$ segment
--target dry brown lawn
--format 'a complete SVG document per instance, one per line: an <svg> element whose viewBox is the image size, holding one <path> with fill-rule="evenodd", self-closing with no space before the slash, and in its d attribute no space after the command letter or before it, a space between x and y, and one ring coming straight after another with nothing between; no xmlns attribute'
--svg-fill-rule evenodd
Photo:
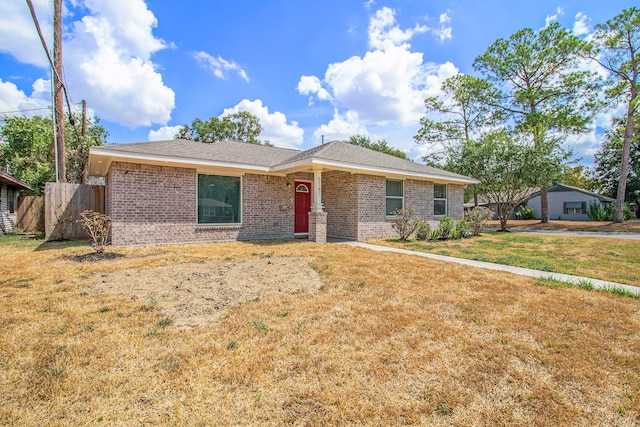
<svg viewBox="0 0 640 427"><path fill-rule="evenodd" d="M403 425L640 425L640 300L573 288L547 289L519 276L468 268L422 258L391 253L377 253L344 245L299 242L235 243L112 249L109 259L80 262L89 246L4 242L0 243L2 270L0 288L0 425ZM158 269L210 263L236 263L267 259L277 262L309 256L299 267L311 266L322 281L321 289L266 293L236 304L209 321L190 328L176 326L182 319L167 320L167 301L123 292L92 292L96 283L117 277L125 290L127 277L143 277ZM188 272L170 277L177 287L186 285Z"/></svg>
<svg viewBox="0 0 640 427"><path fill-rule="evenodd" d="M606 221L578 221L552 220L544 224L537 220L509 220L506 228L510 229L551 230L572 231L580 231L623 232L640 233L640 219L631 219L619 224ZM488 227L499 228L500 224L499 220L488 221Z"/></svg>

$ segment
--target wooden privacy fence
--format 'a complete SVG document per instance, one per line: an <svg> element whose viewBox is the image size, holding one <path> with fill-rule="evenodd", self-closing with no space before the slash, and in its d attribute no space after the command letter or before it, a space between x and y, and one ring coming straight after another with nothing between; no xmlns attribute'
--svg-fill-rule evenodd
<svg viewBox="0 0 640 427"><path fill-rule="evenodd" d="M45 236L46 240L69 239L83 239L88 238L80 222L80 213L87 210L105 213L105 187L100 185L92 185L61 183L46 183L45 188Z"/></svg>
<svg viewBox="0 0 640 427"><path fill-rule="evenodd" d="M27 232L45 232L44 219L44 196L19 196L16 212L17 224L16 223L17 228Z"/></svg>

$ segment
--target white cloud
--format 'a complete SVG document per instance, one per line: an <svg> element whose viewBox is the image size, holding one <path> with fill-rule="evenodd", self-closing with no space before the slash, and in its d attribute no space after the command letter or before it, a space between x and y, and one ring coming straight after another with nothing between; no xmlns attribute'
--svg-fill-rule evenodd
<svg viewBox="0 0 640 427"><path fill-rule="evenodd" d="M370 136L374 133L387 140L390 144L408 151L411 147L413 138L419 127L419 120L424 114L424 99L429 96L436 96L441 93L441 84L449 77L458 73L457 69L450 61L443 64L425 63L421 52L412 52L409 42L411 37L422 30L403 30L397 26L394 11L384 7L371 17L369 29L369 38L372 49L362 56L355 56L328 66L323 79L313 76L302 76L296 88L301 95L310 95L310 104L315 99L331 102L334 112L332 120L316 129L313 134L314 141L320 142L320 135L325 135L325 140L344 139L354 134L361 134ZM449 20L448 14L442 14L440 23L447 24Z"/></svg>
<svg viewBox="0 0 640 427"><path fill-rule="evenodd" d="M154 53L166 47L165 42L153 36L152 31L158 22L143 0L86 0L69 3L86 13L82 18L71 22L66 27L64 59L68 88L75 100L86 99L90 107L101 117L129 127L147 126L153 123L164 124L169 120L175 104L175 93L163 83L161 74L156 70L155 65L150 59ZM46 58L34 29L27 6L15 7L17 2L0 2L0 40L10 40L9 48L0 42L0 51L4 51L23 62L46 68ZM48 0L37 0L36 9L44 31L50 32L51 13ZM14 21L20 23L20 30L11 30ZM4 31L10 31L10 38L3 35ZM72 10L67 14L73 19Z"/></svg>
<svg viewBox="0 0 640 427"><path fill-rule="evenodd" d="M371 18L369 26L369 43L372 48L383 50L392 46L399 46L410 40L416 34L427 32L429 27L417 25L413 29L402 30L396 25L395 11L387 7L384 7L377 11L374 17Z"/></svg>
<svg viewBox="0 0 640 427"><path fill-rule="evenodd" d="M219 56L216 58L203 51L193 53L194 57L198 63L203 64L212 71L215 76L222 79L226 79L226 73L230 71L234 71L242 78L249 83L249 79L244 69L243 69L235 62L226 60Z"/></svg>
<svg viewBox="0 0 640 427"><path fill-rule="evenodd" d="M575 21L573 25L573 33L578 36L585 35L589 33L589 20L586 14L582 13L583 12L578 12L575 17Z"/></svg>
<svg viewBox="0 0 640 427"><path fill-rule="evenodd" d="M564 11L562 7L558 7L555 14L551 15L547 15L546 19L545 20L545 27L548 27L552 22L557 21L560 17L564 15Z"/></svg>
<svg viewBox="0 0 640 427"><path fill-rule="evenodd" d="M327 90L322 87L322 83L318 77L314 76L302 76L297 86L298 92L305 95L311 95L315 94L320 100L331 100L331 96Z"/></svg>
<svg viewBox="0 0 640 427"><path fill-rule="evenodd" d="M163 126L156 130L150 130L148 134L148 141L160 141L173 140L178 132L183 126L177 125L175 126Z"/></svg>
<svg viewBox="0 0 640 427"><path fill-rule="evenodd" d="M352 135L364 135L368 137L369 133L365 126L360 123L357 112L353 111L348 111L343 115L336 111L334 111L334 117L329 123L321 125L321 126L313 132L313 141L319 143L324 139L325 142L329 142L335 140L346 140Z"/></svg>
<svg viewBox="0 0 640 427"><path fill-rule="evenodd" d="M452 28L449 24L452 18L446 13L442 13L439 18L439 26L436 28L429 28L429 31L436 36L440 43L442 43L447 40L452 39Z"/></svg>
<svg viewBox="0 0 640 427"><path fill-rule="evenodd" d="M28 8L24 1L5 0L0 2L0 52L10 54L21 62L42 67L48 67L48 62L46 54L42 46ZM51 17L52 13L48 0L33 0L34 8L43 34L52 34Z"/></svg>
<svg viewBox="0 0 640 427"><path fill-rule="evenodd" d="M286 116L280 112L269 113L268 107L263 105L262 101L259 99L252 101L245 99L235 106L224 110L221 116L236 113L242 111L250 112L258 118L262 127L262 131L259 138L264 141L268 141L278 147L293 148L300 146L303 142L304 130L294 121L288 124Z"/></svg>
<svg viewBox="0 0 640 427"><path fill-rule="evenodd" d="M32 93L28 96L22 91L12 82L3 82L0 77L0 115L14 116L15 115L24 115L28 116L37 115L45 115L50 114L51 99L50 90L50 80L37 79L32 86ZM19 113L11 113L9 112L19 111Z"/></svg>

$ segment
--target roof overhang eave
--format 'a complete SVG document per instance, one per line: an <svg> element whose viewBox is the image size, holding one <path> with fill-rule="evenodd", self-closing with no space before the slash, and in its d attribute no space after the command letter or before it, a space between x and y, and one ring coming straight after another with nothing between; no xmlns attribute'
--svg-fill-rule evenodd
<svg viewBox="0 0 640 427"><path fill-rule="evenodd" d="M172 165L184 167L191 166L196 168L213 168L236 169L252 172L267 173L271 171L270 166L264 166L249 164L198 159L145 154L96 149L92 148L90 152L89 160L90 172L94 170L101 170L103 175L107 173L111 163L114 161L121 161L129 163L145 163L158 165ZM100 167L92 167L93 161L100 163L107 163Z"/></svg>
<svg viewBox="0 0 640 427"><path fill-rule="evenodd" d="M384 168L322 159L312 158L308 158L275 166L270 169L275 172L283 172L290 173L310 169L325 168L328 170L339 170L354 173L359 173L388 176L393 177L407 177L415 179L464 185L476 184L480 182L474 178L462 177L452 177L444 175L426 173L390 168Z"/></svg>

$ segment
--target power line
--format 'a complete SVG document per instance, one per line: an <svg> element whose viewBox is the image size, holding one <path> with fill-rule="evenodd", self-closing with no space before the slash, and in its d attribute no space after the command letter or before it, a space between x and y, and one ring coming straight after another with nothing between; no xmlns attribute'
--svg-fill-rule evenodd
<svg viewBox="0 0 640 427"><path fill-rule="evenodd" d="M46 53L49 62L55 76L55 77L62 87L69 112L71 113L71 104L69 98L68 91L65 83L63 79L59 74L56 69L45 39L42 33L33 4L31 0L26 0L26 2L30 11L31 15L42 45ZM75 126L75 124L71 114L70 115L70 121L73 126Z"/></svg>

